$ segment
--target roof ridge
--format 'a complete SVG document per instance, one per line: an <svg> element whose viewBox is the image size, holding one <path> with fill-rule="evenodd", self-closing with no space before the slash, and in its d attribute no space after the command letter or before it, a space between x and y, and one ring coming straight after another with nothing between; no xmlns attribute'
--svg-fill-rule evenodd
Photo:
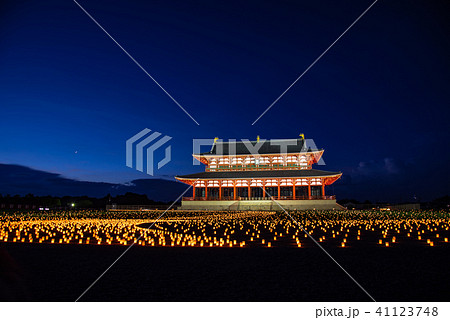
<svg viewBox="0 0 450 320"><path fill-rule="evenodd" d="M259 142L262 140L264 141L262 142L273 141L291 141L296 140L294 141L302 140L304 139L298 138L294 138L288 139L290 138L280 139L265 139L261 138L260 141L254 140L243 141L241 138L241 140L227 141L216 141L215 144L222 143L222 144L225 143L236 142L234 143L242 142L240 143L249 142Z"/></svg>

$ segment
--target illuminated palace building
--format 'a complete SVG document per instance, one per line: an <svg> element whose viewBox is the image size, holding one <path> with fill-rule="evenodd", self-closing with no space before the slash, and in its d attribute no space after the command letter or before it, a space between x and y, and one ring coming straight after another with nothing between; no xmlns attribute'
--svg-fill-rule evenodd
<svg viewBox="0 0 450 320"><path fill-rule="evenodd" d="M281 210L280 206L288 210L327 209L338 209L342 208L337 204L334 196L326 194L326 188L341 177L341 173L312 169L312 165L319 161L324 150L307 148L305 138L281 140L262 140L258 137L257 141L238 141L222 142L216 138L210 151L192 155L207 167L204 172L174 177L180 181L193 186L193 196L182 198L182 209L217 210Z"/></svg>

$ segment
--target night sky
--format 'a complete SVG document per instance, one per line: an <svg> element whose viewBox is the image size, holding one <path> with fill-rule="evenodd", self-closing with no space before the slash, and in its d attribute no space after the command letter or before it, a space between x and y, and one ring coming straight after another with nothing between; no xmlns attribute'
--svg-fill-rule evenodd
<svg viewBox="0 0 450 320"><path fill-rule="evenodd" d="M79 180L124 183L132 180L152 177L125 166L125 141L146 127L171 137L172 161L156 172L155 177L171 179L177 174L187 174L205 170L202 166L192 166L192 139L220 137L224 139L295 138L302 132L324 150L325 166L314 166L318 169L344 172L343 178L327 191L343 198L369 199L373 201L399 201L428 200L449 194L450 162L448 121L450 101L450 6L448 1L395 1L379 0L279 102L252 127L257 117L374 1L171 1L81 0L77 1L201 124L196 124L71 0L43 1L2 0L0 6L0 164L17 164Z"/></svg>

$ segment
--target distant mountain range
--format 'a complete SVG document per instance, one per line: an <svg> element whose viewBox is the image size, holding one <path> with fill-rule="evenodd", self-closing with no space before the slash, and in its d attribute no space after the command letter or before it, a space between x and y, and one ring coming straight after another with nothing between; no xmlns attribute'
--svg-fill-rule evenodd
<svg viewBox="0 0 450 320"><path fill-rule="evenodd" d="M110 193L113 196L124 194L128 192L147 195L149 199L157 201L173 201L185 191L187 186L179 182L161 179L137 179L125 184L121 184L98 182L80 181L63 177L59 174L52 173L18 165L0 164L0 194L5 195L20 195L33 194L37 196L76 196L103 197Z"/></svg>

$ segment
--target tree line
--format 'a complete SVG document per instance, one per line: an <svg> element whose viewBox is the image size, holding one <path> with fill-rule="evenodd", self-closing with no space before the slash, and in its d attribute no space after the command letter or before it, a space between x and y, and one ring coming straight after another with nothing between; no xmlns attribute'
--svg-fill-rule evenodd
<svg viewBox="0 0 450 320"><path fill-rule="evenodd" d="M31 208L35 207L58 208L81 208L104 209L108 205L114 204L121 205L164 205L168 203L164 202L156 201L149 199L147 195L128 192L123 195L112 196L109 194L104 197L99 198L84 196L65 196L61 197L53 196L36 196L32 194L28 194L24 196L16 195L0 195L0 208L7 209L11 207L14 208Z"/></svg>

